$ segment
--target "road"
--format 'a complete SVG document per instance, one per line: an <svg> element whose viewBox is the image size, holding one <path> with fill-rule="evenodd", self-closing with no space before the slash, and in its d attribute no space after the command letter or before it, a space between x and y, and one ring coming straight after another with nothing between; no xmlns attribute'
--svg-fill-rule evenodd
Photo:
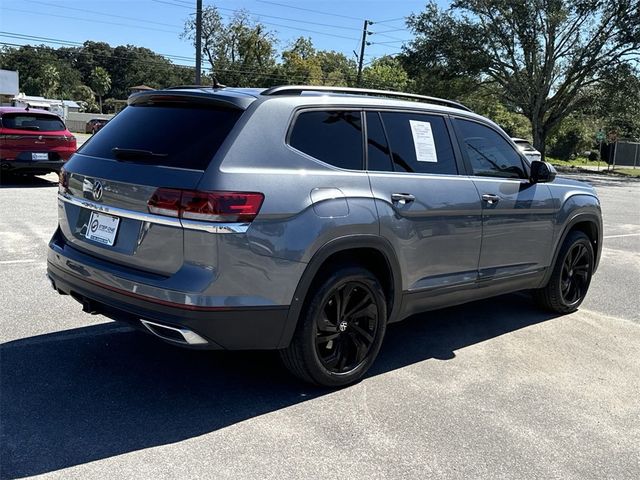
<svg viewBox="0 0 640 480"><path fill-rule="evenodd" d="M640 237L640 182L594 175L587 178L600 191L605 221L604 255L583 308L571 315L559 317L537 311L525 293L424 314L390 327L378 361L364 382L335 392L299 384L284 371L273 352L196 352L175 348L98 316L83 315L79 303L54 293L44 277L46 244L56 225L56 187L52 176L0 187L0 378L1 477L8 478L42 475L48 478L247 478L251 479L358 478L479 478L638 479L640 475Z"/></svg>

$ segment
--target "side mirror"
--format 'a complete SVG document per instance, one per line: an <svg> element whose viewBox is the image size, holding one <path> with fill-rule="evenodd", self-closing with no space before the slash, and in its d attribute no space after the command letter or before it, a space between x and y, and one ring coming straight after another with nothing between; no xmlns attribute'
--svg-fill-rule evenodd
<svg viewBox="0 0 640 480"><path fill-rule="evenodd" d="M533 160L531 163L531 172L530 179L532 183L541 183L552 182L555 178L557 173L554 167L550 163L538 160Z"/></svg>

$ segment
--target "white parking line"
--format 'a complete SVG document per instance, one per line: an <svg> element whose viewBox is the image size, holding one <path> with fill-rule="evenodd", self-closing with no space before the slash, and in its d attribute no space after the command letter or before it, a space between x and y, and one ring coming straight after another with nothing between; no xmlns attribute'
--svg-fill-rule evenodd
<svg viewBox="0 0 640 480"><path fill-rule="evenodd" d="M611 235L602 237L605 239L614 238L624 237L635 236L640 236L640 233L629 233L631 234L627 234Z"/></svg>
<svg viewBox="0 0 640 480"><path fill-rule="evenodd" d="M34 263L38 261L40 261L40 259L24 259L20 260L4 260L0 261L0 264L17 264L30 263Z"/></svg>

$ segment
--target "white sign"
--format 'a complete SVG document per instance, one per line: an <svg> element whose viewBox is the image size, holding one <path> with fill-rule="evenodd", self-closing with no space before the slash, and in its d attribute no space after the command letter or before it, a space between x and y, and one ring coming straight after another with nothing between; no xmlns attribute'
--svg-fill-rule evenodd
<svg viewBox="0 0 640 480"><path fill-rule="evenodd" d="M429 122L410 120L410 126L411 128L416 156L417 162L430 162L434 163L438 161L431 125Z"/></svg>
<svg viewBox="0 0 640 480"><path fill-rule="evenodd" d="M85 237L96 242L110 246L114 244L119 222L119 218L109 215L92 211Z"/></svg>

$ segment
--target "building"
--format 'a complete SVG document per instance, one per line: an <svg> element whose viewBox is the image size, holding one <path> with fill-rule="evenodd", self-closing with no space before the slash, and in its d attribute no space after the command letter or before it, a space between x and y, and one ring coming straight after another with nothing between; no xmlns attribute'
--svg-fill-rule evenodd
<svg viewBox="0 0 640 480"><path fill-rule="evenodd" d="M4 70L0 69L0 105L8 106L12 105L12 101L13 97L19 94L19 73L16 71Z"/></svg>

